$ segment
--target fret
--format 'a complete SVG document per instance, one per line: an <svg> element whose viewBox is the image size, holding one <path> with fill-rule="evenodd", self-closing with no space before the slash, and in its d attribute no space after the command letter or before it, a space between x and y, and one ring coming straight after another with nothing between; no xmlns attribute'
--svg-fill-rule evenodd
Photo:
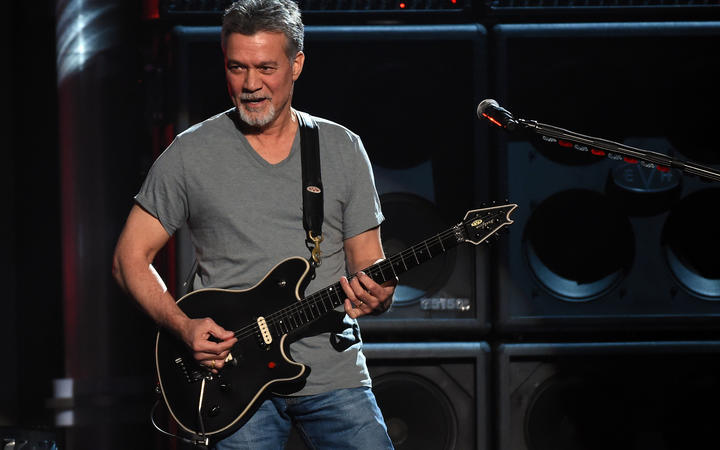
<svg viewBox="0 0 720 450"><path fill-rule="evenodd" d="M387 264L392 271L393 273L393 275L396 279L398 276L398 275L394 268L392 264L388 262L388 264ZM387 260L383 262L387 262Z"/></svg>
<svg viewBox="0 0 720 450"><path fill-rule="evenodd" d="M275 334L276 336L280 336L283 334L285 334L279 328L278 322L276 321L274 321L272 322L275 330Z"/></svg>
<svg viewBox="0 0 720 450"><path fill-rule="evenodd" d="M303 325L309 322L306 309L304 303L300 308L297 313L299 320L300 325Z"/></svg>
<svg viewBox="0 0 720 450"><path fill-rule="evenodd" d="M411 253L412 252L415 259L417 265L419 265L422 263L418 260L417 255L413 248L410 248Z"/></svg>
<svg viewBox="0 0 720 450"><path fill-rule="evenodd" d="M367 274L375 281L379 283L383 283L386 279L384 275L380 266L379 265L375 265L370 268L368 273Z"/></svg>
<svg viewBox="0 0 720 450"><path fill-rule="evenodd" d="M406 272L408 269L407 265L406 265L403 256L402 258L402 253L401 253L396 256L398 257L391 257L391 259L399 259L403 265ZM399 268L399 263L398 266Z"/></svg>
<svg viewBox="0 0 720 450"><path fill-rule="evenodd" d="M310 322L311 321L315 319L321 315L317 309L317 305L313 302L309 302L307 310L310 312L311 316Z"/></svg>
<svg viewBox="0 0 720 450"><path fill-rule="evenodd" d="M428 253L429 258L428 259L432 258L433 256L428 245L428 240L427 240L423 242Z"/></svg>
<svg viewBox="0 0 720 450"><path fill-rule="evenodd" d="M294 319L293 315L292 314L287 316L287 322L291 328L291 330L294 329L298 328L297 322Z"/></svg>
<svg viewBox="0 0 720 450"><path fill-rule="evenodd" d="M323 309L324 314L325 313L329 311L329 309L325 300L326 300L326 297L324 295L320 295L319 298L320 302L319 302Z"/></svg>
<svg viewBox="0 0 720 450"><path fill-rule="evenodd" d="M331 295L335 293L331 287L329 291L327 291L327 296L323 296L324 298L324 304L326 308L327 311L334 309L334 303Z"/></svg>
<svg viewBox="0 0 720 450"><path fill-rule="evenodd" d="M330 287L329 289L330 293L334 294L337 302L333 301L332 300L332 296L331 299L332 309L342 304L344 300L344 297L341 297L339 294L340 285L337 283L336 284Z"/></svg>
<svg viewBox="0 0 720 450"><path fill-rule="evenodd" d="M323 296L325 301L324 302L325 308L326 306L326 311L328 311L334 309L335 305L332 296L334 292L333 288L330 288L327 292L327 296Z"/></svg>
<svg viewBox="0 0 720 450"><path fill-rule="evenodd" d="M429 250L428 251L437 253L441 253L446 251L446 249L442 242L442 239L438 237L437 239L433 239L431 243L427 243L431 240L426 241L426 246Z"/></svg>
<svg viewBox="0 0 720 450"><path fill-rule="evenodd" d="M418 255L423 259L418 263L421 264L429 260L430 259L427 255L425 251L421 249L419 249L416 253L416 260Z"/></svg>

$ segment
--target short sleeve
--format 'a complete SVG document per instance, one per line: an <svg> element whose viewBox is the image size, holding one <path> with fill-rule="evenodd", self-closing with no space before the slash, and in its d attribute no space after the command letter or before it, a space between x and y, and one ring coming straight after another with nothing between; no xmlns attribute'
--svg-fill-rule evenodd
<svg viewBox="0 0 720 450"><path fill-rule="evenodd" d="M134 198L141 207L157 218L168 233L172 235L185 224L188 218L188 199L184 174L185 173L182 158L182 149L183 145L180 137L177 137L153 164L139 191Z"/></svg>
<svg viewBox="0 0 720 450"><path fill-rule="evenodd" d="M347 190L348 196L344 211L344 221L345 225L342 238L347 239L380 225L384 219L379 198L376 189L371 163L360 137L353 134L351 142L352 149L349 153L350 159L347 172L348 176Z"/></svg>

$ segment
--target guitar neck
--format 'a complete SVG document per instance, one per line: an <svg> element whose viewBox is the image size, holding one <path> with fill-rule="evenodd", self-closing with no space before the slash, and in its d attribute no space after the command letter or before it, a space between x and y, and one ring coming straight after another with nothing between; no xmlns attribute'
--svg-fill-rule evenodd
<svg viewBox="0 0 720 450"><path fill-rule="evenodd" d="M456 246L462 241L477 245L493 236L502 228L513 223L509 215L517 208L518 204L506 204L468 211L462 222L401 252L368 267L362 271L379 284L396 278L407 271L422 264ZM282 335L315 321L342 304L346 297L339 282L307 296L304 300L281 310L266 319L272 330L278 335Z"/></svg>
<svg viewBox="0 0 720 450"><path fill-rule="evenodd" d="M376 282L380 284L391 280L395 280L398 276L415 267L420 265L458 245L462 240L461 230L458 225L444 232L423 241L403 251L389 257L363 270L366 274Z"/></svg>
<svg viewBox="0 0 720 450"><path fill-rule="evenodd" d="M449 229L368 267L362 271L379 284L395 279L400 275L413 268L422 264L456 246L463 241L462 228L458 225ZM315 321L344 303L346 296L339 282L307 296L301 301L274 314L273 320L268 322L278 335L286 334ZM355 275L347 278L352 279Z"/></svg>

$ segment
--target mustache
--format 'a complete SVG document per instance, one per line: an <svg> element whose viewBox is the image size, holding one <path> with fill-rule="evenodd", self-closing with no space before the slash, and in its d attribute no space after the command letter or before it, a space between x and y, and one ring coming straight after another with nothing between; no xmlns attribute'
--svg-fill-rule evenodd
<svg viewBox="0 0 720 450"><path fill-rule="evenodd" d="M240 96L240 100L243 101L250 101L267 99L271 98L263 94L241 94Z"/></svg>

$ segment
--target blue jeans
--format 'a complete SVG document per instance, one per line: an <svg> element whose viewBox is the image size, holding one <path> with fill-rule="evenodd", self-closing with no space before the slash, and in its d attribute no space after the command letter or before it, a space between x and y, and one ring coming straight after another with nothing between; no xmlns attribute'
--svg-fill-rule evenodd
<svg viewBox="0 0 720 450"><path fill-rule="evenodd" d="M291 427L294 423L310 449L326 449L331 450L348 449L369 450L394 449L382 416L370 387L342 389L316 395L292 397L280 397L274 396L264 402L250 420L232 435L217 443L216 450L283 450L287 441Z"/></svg>

